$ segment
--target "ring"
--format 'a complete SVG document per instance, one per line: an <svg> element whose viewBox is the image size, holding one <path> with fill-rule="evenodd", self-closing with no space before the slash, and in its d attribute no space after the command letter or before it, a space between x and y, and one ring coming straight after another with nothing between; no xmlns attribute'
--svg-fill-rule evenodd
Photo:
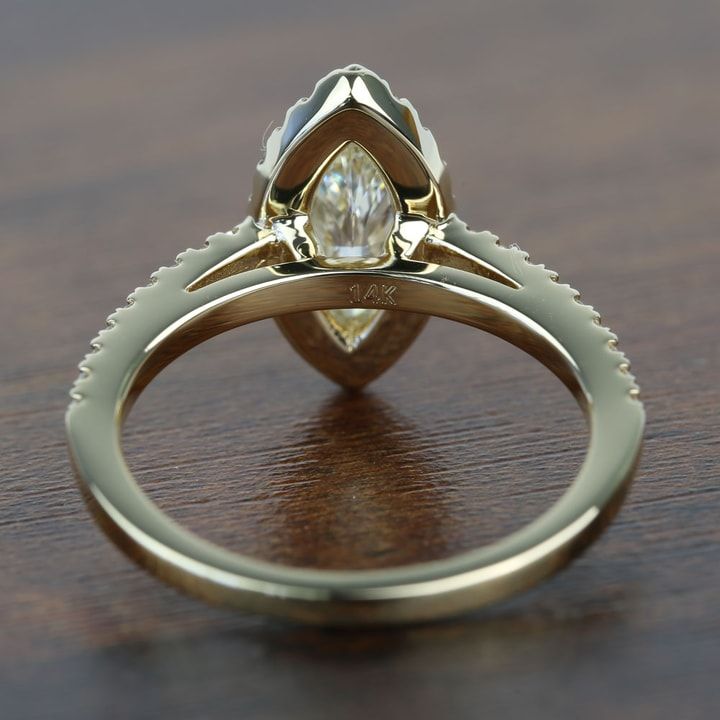
<svg viewBox="0 0 720 720"><path fill-rule="evenodd" d="M599 315L544 266L532 264L517 246L503 247L490 232L472 232L455 216L447 172L434 140L408 101L395 98L386 82L358 64L332 72L287 112L283 125L272 132L257 170L248 217L231 231L210 236L202 249L188 249L129 296L127 305L112 314L82 362L66 417L70 454L85 500L100 526L125 553L161 579L189 593L215 603L320 624L398 623L437 618L473 609L523 590L559 570L597 537L619 508L639 459L645 415L627 359L617 350L617 337L601 324ZM324 374L346 387L360 388L391 366L412 342L430 315L458 321L501 337L532 355L564 382L584 411L590 431L589 448L577 478L549 510L520 530L491 545L444 559L388 569L335 571L283 566L226 550L186 530L163 513L136 484L122 455L121 428L136 397L160 370L190 348L226 330L272 316L297 352Z"/></svg>

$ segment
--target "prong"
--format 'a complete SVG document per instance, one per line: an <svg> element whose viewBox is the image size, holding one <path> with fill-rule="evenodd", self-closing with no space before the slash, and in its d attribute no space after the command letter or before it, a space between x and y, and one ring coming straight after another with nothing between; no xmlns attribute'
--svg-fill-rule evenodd
<svg viewBox="0 0 720 720"><path fill-rule="evenodd" d="M272 220L271 231L277 241L285 245L292 254L295 260L307 260L316 256L317 252L315 243L307 231L308 216L303 213L294 213L287 216L277 217Z"/></svg>
<svg viewBox="0 0 720 720"><path fill-rule="evenodd" d="M431 229L432 225L428 219L423 216L398 213L396 217L395 227L390 237L390 248L392 257L401 257L410 258L418 246L428 235Z"/></svg>

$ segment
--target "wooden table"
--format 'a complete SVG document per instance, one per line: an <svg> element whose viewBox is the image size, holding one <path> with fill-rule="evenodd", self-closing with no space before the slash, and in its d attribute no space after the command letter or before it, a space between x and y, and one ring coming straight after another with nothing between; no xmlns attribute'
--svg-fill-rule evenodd
<svg viewBox="0 0 720 720"><path fill-rule="evenodd" d="M715 718L720 704L720 531L719 456L720 238L720 5L710 2L506 2L321 3L306 11L288 0L276 0L249 10L232 3L91 3L69 0L62 3L6 3L0 10L1 111L0 116L0 325L2 336L0 403L0 718L40 718ZM650 417L644 459L626 506L605 537L566 572L522 597L453 621L403 629L326 632L210 608L163 586L130 564L97 530L81 503L66 456L62 417L76 364L107 314L158 265L241 219L264 129L329 69L356 61L370 64L419 107L451 167L458 207L473 227L493 230L556 270L601 310L634 364ZM214 540L263 558L328 567L376 567L440 557L490 541L535 516L559 497L581 462L586 436L580 412L557 381L518 350L467 328L434 320L406 358L361 396L345 395L296 358L270 321L227 334L188 354L159 377L139 403L125 438L130 463L147 492L174 517Z"/></svg>

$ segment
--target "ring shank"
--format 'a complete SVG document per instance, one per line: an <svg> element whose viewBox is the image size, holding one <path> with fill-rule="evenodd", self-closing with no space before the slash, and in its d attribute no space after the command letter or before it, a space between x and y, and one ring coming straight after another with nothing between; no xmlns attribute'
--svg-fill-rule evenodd
<svg viewBox="0 0 720 720"><path fill-rule="evenodd" d="M163 579L207 600L307 621L332 624L412 621L444 616L495 601L531 585L565 565L600 533L618 508L638 460L644 421L642 405L628 393L628 381L617 368L617 357L606 351L607 339L555 285L542 299L527 288L515 289L463 270L403 260L388 268L369 271L327 270L310 263L293 263L241 273L190 293L172 288L148 288L145 312L129 308L106 338L104 350L90 367L91 376L81 400L72 405L67 416L71 453L84 494L103 528L125 552ZM571 390L586 413L590 429L590 445L578 477L555 505L526 527L492 545L443 560L383 570L335 571L287 567L254 559L218 547L181 527L158 509L135 483L121 452L121 425L137 395L165 365L192 347L225 330L277 315L347 306L349 288L359 283L393 287L394 310L441 316L496 334L530 353L551 369ZM375 307L370 299L356 307Z"/></svg>

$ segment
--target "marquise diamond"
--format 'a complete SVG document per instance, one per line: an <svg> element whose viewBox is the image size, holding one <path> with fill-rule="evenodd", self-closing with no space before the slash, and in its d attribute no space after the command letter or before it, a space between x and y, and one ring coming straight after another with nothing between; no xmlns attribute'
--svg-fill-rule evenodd
<svg viewBox="0 0 720 720"><path fill-rule="evenodd" d="M309 218L318 253L322 257L356 259L381 257L387 254L387 241L393 227L396 209L395 200L382 171L370 155L356 142L348 142L331 160L317 186L310 203Z"/></svg>

